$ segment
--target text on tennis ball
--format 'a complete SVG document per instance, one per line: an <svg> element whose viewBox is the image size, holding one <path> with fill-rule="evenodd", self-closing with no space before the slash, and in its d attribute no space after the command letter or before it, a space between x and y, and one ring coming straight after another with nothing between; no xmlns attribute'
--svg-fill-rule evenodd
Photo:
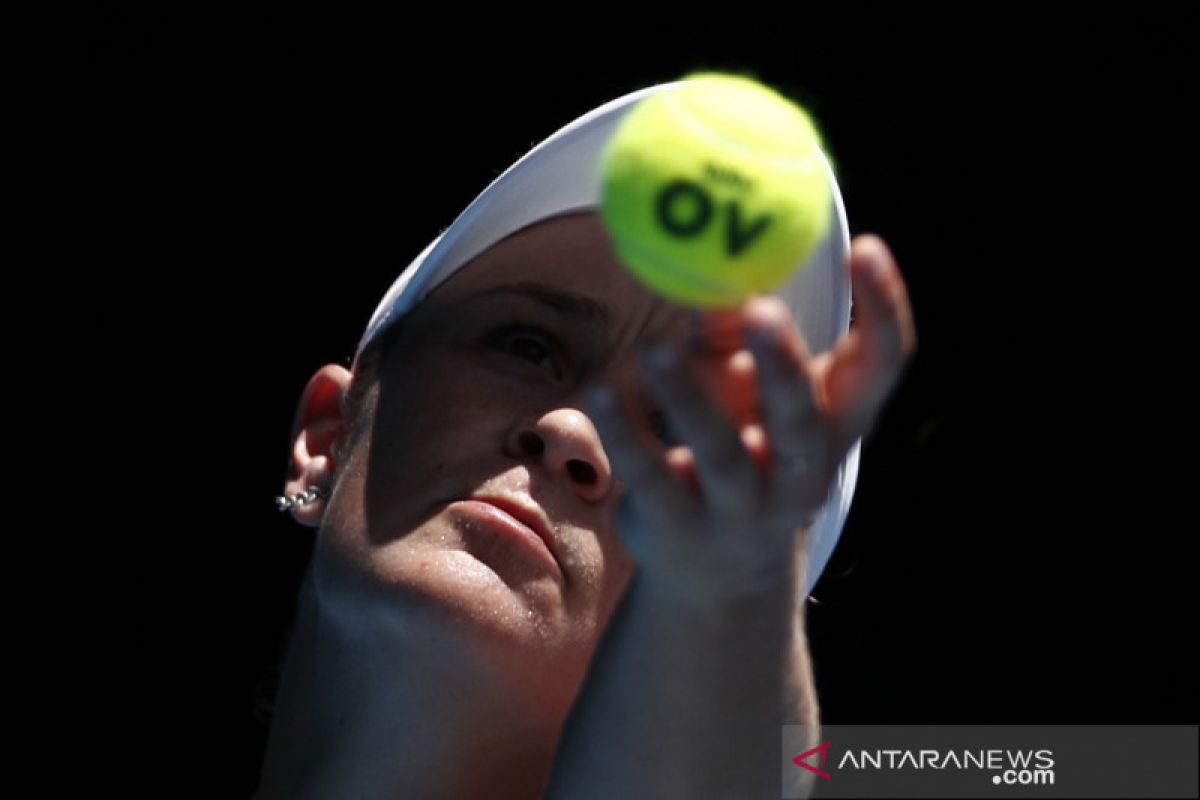
<svg viewBox="0 0 1200 800"><path fill-rule="evenodd" d="M667 182L656 194L655 217L660 229L669 235L685 239L701 235L713 220L716 203L702 184L684 178ZM748 220L738 200L730 200L721 209L724 213L724 242L726 255L736 257L765 232L772 222L772 215L766 213ZM711 180L729 184L743 192L753 190L753 181L731 169L705 164L705 174Z"/></svg>

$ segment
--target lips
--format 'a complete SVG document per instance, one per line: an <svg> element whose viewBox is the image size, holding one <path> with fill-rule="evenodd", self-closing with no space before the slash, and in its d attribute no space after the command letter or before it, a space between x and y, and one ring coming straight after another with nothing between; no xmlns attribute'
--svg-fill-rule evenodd
<svg viewBox="0 0 1200 800"><path fill-rule="evenodd" d="M515 524L538 539L558 567L555 543L550 527L541 511L534 505L514 498L491 496L478 496L471 498L466 502L484 504L499 512L499 517Z"/></svg>

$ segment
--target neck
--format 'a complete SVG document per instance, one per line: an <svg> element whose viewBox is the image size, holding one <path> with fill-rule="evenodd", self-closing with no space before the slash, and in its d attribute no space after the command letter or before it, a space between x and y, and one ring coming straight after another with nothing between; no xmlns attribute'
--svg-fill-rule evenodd
<svg viewBox="0 0 1200 800"><path fill-rule="evenodd" d="M518 690L519 684L460 637L448 638L443 627L417 624L383 635L351 634L321 607L311 590L302 594L294 633L279 691L257 799L324 797L448 797L491 796L533 798L542 796L553 762L564 713L539 713L536 699Z"/></svg>

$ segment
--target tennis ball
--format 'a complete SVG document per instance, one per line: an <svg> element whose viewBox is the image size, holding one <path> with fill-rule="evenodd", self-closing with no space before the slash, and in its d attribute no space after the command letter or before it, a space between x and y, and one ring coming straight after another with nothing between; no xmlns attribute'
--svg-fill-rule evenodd
<svg viewBox="0 0 1200 800"><path fill-rule="evenodd" d="M831 215L831 190L818 133L807 112L774 90L751 78L715 72L698 72L687 76L679 87L651 95L634 106L620 123L600 159L601 215L620 261L651 290L685 305L702 308L737 305L752 294L769 291L785 282L827 232Z"/></svg>

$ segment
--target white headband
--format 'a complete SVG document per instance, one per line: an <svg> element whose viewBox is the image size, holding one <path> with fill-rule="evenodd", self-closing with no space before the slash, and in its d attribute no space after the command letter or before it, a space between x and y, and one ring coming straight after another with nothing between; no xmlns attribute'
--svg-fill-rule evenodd
<svg viewBox="0 0 1200 800"><path fill-rule="evenodd" d="M639 100L656 93L675 90L685 82L680 81L643 88L591 110L544 140L492 182L447 229L424 249L396 279L373 314L357 349L355 359L368 344L458 270L497 242L535 222L570 212L598 209L600 196L599 162L605 146L623 117ZM848 267L849 233L843 202L834 175L826 163L834 209L834 223L794 278L774 292L788 304L813 354L828 350L849 330L851 299ZM849 511L857 477L861 439L853 445L840 467L826 505L812 528L808 548L808 572L804 593L809 595L833 551Z"/></svg>

